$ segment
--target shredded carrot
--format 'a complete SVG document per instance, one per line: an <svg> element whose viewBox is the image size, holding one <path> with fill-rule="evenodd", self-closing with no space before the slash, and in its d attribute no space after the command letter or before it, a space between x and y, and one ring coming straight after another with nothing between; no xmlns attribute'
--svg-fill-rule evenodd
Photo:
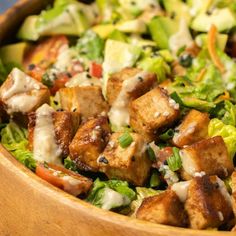
<svg viewBox="0 0 236 236"><path fill-rule="evenodd" d="M217 54L216 47L216 43L217 29L215 25L212 25L208 33L207 45L210 56L212 60L215 65L220 71L222 73L226 72L225 71L225 68Z"/></svg>
<svg viewBox="0 0 236 236"><path fill-rule="evenodd" d="M229 100L230 99L230 95L228 91L225 91L223 95L219 96L219 99L222 100Z"/></svg>
<svg viewBox="0 0 236 236"><path fill-rule="evenodd" d="M197 83L198 82L202 80L204 76L207 71L206 67L205 69L204 67L200 72L196 79Z"/></svg>

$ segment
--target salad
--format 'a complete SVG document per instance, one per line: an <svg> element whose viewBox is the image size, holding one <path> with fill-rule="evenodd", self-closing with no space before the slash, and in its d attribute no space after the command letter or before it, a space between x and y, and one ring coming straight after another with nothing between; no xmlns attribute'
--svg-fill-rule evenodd
<svg viewBox="0 0 236 236"><path fill-rule="evenodd" d="M173 226L198 229L236 231L235 223L236 213L236 65L236 0L97 0L88 4L72 0L57 0L38 15L32 15L26 18L18 32L16 42L0 47L0 120L1 144L19 161L40 177L55 186L100 208L151 222Z"/></svg>

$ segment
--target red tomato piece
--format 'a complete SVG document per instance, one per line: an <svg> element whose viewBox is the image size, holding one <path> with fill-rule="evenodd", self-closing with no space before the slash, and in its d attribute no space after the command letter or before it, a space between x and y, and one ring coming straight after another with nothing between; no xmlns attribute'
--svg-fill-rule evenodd
<svg viewBox="0 0 236 236"><path fill-rule="evenodd" d="M95 62L92 62L90 66L90 75L94 77L101 78L103 73L102 65Z"/></svg>
<svg viewBox="0 0 236 236"><path fill-rule="evenodd" d="M75 173L63 167L52 164L44 165L46 164L38 164L36 168L36 174L43 179L55 186L75 196L77 196L83 193L87 193L92 185L92 181L89 179L85 177Z"/></svg>
<svg viewBox="0 0 236 236"><path fill-rule="evenodd" d="M69 75L65 73L62 73L57 75L57 79L55 80L54 81L53 87L50 88L50 91L52 95L55 95L57 91L61 88L64 88L66 83L69 81L70 77Z"/></svg>

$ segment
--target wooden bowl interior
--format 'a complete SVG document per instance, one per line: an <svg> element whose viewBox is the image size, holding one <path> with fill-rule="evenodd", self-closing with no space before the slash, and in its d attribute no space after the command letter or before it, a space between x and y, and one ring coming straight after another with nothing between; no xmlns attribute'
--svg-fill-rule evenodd
<svg viewBox="0 0 236 236"><path fill-rule="evenodd" d="M56 188L39 178L33 173L18 162L0 144L0 235L20 235L25 236L36 235L55 235L102 236L118 235L125 236L129 236L133 235L144 236L152 235L161 236L171 236L175 235L182 236L214 236L235 235L235 233L210 231L200 231L155 224L138 220L107 211L99 209ZM12 41L14 34L23 20L27 15L36 13L46 5L50 1L40 0L22 0L17 4L6 12L6 14L0 17L0 43Z"/></svg>

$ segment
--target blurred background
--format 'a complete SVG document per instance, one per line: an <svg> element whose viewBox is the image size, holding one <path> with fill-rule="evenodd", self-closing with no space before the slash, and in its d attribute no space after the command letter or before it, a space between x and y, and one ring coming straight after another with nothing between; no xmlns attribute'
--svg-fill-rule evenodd
<svg viewBox="0 0 236 236"><path fill-rule="evenodd" d="M16 0L0 0L0 15L2 13L8 8L16 2L18 1Z"/></svg>

